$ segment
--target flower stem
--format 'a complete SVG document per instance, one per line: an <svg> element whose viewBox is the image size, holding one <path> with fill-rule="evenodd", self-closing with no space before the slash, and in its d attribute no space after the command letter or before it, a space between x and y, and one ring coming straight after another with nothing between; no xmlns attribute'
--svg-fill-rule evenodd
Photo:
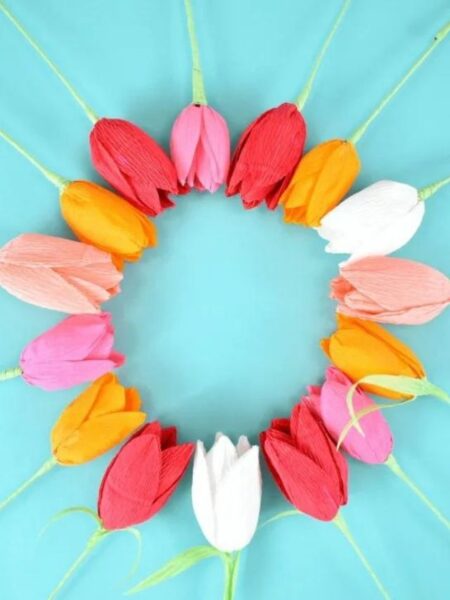
<svg viewBox="0 0 450 600"><path fill-rule="evenodd" d="M202 71L200 61L200 56L198 42L196 35L192 4L191 0L184 0L185 9L187 20L187 24L190 41L192 57L192 82L193 96L192 103L200 105L207 105L207 101L205 91Z"/></svg>
<svg viewBox="0 0 450 600"><path fill-rule="evenodd" d="M378 577L368 560L352 535L348 526L342 516L338 513L333 522L347 540L358 557L373 580L378 589L385 600L390 600L390 596Z"/></svg>
<svg viewBox="0 0 450 600"><path fill-rule="evenodd" d="M341 8L335 20L332 28L324 42L316 59L309 77L304 88L298 97L295 103L299 111L303 110L312 90L313 85L324 57L333 38L337 31L342 20L350 5L351 0L344 0Z"/></svg>
<svg viewBox="0 0 450 600"><path fill-rule="evenodd" d="M384 464L389 467L392 472L411 489L414 494L423 502L442 524L448 529L450 529L450 522L442 513L428 498L422 491L409 477L402 469L392 454L391 454Z"/></svg>
<svg viewBox="0 0 450 600"><path fill-rule="evenodd" d="M419 196L420 200L425 200L432 196L439 190L450 183L450 176L434 183L424 187L419 190Z"/></svg>
<svg viewBox="0 0 450 600"><path fill-rule="evenodd" d="M53 457L51 457L26 481L22 484L4 500L0 502L0 510L2 510L13 501L21 494L26 490L36 481L41 477L51 470L57 463L56 459Z"/></svg>
<svg viewBox="0 0 450 600"><path fill-rule="evenodd" d="M10 379L12 379L18 377L22 375L22 370L19 366L14 368L6 369L7 370L0 371L0 381L4 381Z"/></svg>
<svg viewBox="0 0 450 600"><path fill-rule="evenodd" d="M48 600L54 600L65 585L74 574L76 571L92 552L97 545L112 532L100 527L91 536L82 552L72 564L58 584L48 597Z"/></svg>
<svg viewBox="0 0 450 600"><path fill-rule="evenodd" d="M4 130L0 129L0 137L2 138L39 170L43 175L57 187L61 189L69 182L59 175L53 172L48 169L22 146L17 142L10 136ZM1 1L0 3L0 9L1 7Z"/></svg>
<svg viewBox="0 0 450 600"><path fill-rule="evenodd" d="M225 586L223 600L233 600L235 595L239 565L240 557L240 552L235 554L229 553L224 553L223 557L225 569Z"/></svg>
<svg viewBox="0 0 450 600"><path fill-rule="evenodd" d="M48 56L34 39L19 21L11 12L1 0L0 3L0 11L4 13L4 14L44 61L63 84L75 100L82 108L91 122L95 124L98 120L98 117L63 74L53 61Z"/></svg>
<svg viewBox="0 0 450 600"><path fill-rule="evenodd" d="M365 133L370 124L376 119L383 110L396 95L410 78L419 68L446 37L450 32L450 21L436 34L430 46L426 49L403 77L382 100L369 117L353 134L348 140L354 144L357 143Z"/></svg>

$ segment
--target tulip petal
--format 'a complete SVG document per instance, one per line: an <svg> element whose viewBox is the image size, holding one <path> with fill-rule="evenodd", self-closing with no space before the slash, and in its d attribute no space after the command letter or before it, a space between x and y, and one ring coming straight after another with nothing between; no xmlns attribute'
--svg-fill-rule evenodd
<svg viewBox="0 0 450 600"><path fill-rule="evenodd" d="M210 479L210 474L207 461L207 457L203 442L198 441L194 461L192 483L192 502L195 515L199 525L205 537L211 545L215 545L215 519L213 503L213 491Z"/></svg>
<svg viewBox="0 0 450 600"><path fill-rule="evenodd" d="M222 434L217 434L215 443L208 453L206 458L209 472L209 477L213 495L214 496L217 490L218 485L228 471L238 459L238 455L235 447L229 438Z"/></svg>
<svg viewBox="0 0 450 600"><path fill-rule="evenodd" d="M182 111L173 124L170 141L170 146L171 156L175 166L179 180L182 185L188 183L190 187L193 187L193 180L188 181L188 176L191 171L200 139L202 123L202 111L200 106L190 105Z"/></svg>

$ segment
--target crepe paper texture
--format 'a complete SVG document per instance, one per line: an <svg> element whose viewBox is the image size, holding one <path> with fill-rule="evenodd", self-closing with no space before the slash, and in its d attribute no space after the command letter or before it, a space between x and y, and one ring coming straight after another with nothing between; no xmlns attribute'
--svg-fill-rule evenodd
<svg viewBox="0 0 450 600"><path fill-rule="evenodd" d="M331 297L337 301L337 311L350 316L383 323L416 325L426 323L441 313L450 303L450 281L447 276L427 265L406 259L379 256L381 257L368 257L351 262L340 268L340 276L331 281Z"/></svg>
<svg viewBox="0 0 450 600"><path fill-rule="evenodd" d="M115 531L126 531L136 535L140 544L140 532L131 527L148 520L161 510L175 491L187 469L194 450L194 443L177 444L177 431L175 427L163 427L156 421L145 425L134 434L119 451L109 465L104 475L99 489L98 504L98 516L93 513L99 526L89 540L83 552L73 564L51 594L50 599L55 598L76 570L104 537ZM65 512L77 511L76 507Z"/></svg>
<svg viewBox="0 0 450 600"><path fill-rule="evenodd" d="M350 4L350 0L345 0L335 20L334 24L319 53L307 82L295 103L284 103L277 107L266 111L248 126L241 136L233 155L227 182L226 196L240 195L245 209L253 209L265 201L268 208L274 210L277 206L302 156L307 134L307 126L301 112L310 94L320 66L328 48Z"/></svg>
<svg viewBox="0 0 450 600"><path fill-rule="evenodd" d="M147 219L141 211L135 208L123 198L101 186L87 181L74 181L70 182L47 168L14 139L3 130L0 130L0 136L31 163L49 180L59 189L61 213L70 228L80 240L112 254L117 265L121 267L124 261L137 261L141 256L144 249L157 244L157 234L155 225Z"/></svg>
<svg viewBox="0 0 450 600"><path fill-rule="evenodd" d="M351 255L349 261L368 256L387 255L399 249L409 242L421 225L425 212L425 200L429 198L444 186L450 184L450 178L446 178L420 189L403 183L392 181L379 181L350 196L323 217L317 231L320 236L329 242L324 250L330 253L347 253Z"/></svg>
<svg viewBox="0 0 450 600"><path fill-rule="evenodd" d="M307 153L300 162L292 177L290 184L286 186L280 199L280 203L284 205L284 217L286 222L313 227L319 227L322 219L343 199L356 180L361 168L361 164L356 146L370 125L402 88L409 79L446 37L450 31L450 23L447 23L436 35L430 45L402 78L383 99L363 124L358 127L352 136L347 140L335 139L319 144Z"/></svg>
<svg viewBox="0 0 450 600"><path fill-rule="evenodd" d="M110 313L102 313L97 315L75 315L68 317L29 343L22 352L19 360L20 372L26 382L47 391L52 391L66 389L87 382L93 381L119 367L123 365L126 357L114 350L114 329Z"/></svg>
<svg viewBox="0 0 450 600"><path fill-rule="evenodd" d="M120 119L99 118L75 89L65 76L3 2L0 2L0 10L11 22L63 84L94 125L90 135L90 145L92 162L97 171L130 202L144 213L155 216L166 208L174 205L167 193L179 193L175 168L163 149L142 129L130 122Z"/></svg>
<svg viewBox="0 0 450 600"><path fill-rule="evenodd" d="M72 314L99 313L101 304L120 292L119 284L122 279L122 275L113 263L111 255L84 243L40 234L23 234L9 242L0 249L0 286L21 300L41 307Z"/></svg>
<svg viewBox="0 0 450 600"><path fill-rule="evenodd" d="M141 401L138 391L133 388L125 388L114 374L108 373L95 381L64 409L51 432L51 456L34 475L0 503L0 510L6 507L39 478L55 466L72 466L82 464L94 459L110 450L125 439L145 421L146 415L141 409Z"/></svg>

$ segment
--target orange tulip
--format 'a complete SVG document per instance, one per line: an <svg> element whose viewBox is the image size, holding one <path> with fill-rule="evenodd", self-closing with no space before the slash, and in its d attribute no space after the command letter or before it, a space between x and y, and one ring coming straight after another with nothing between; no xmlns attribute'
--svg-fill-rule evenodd
<svg viewBox="0 0 450 600"><path fill-rule="evenodd" d="M114 256L116 264L121 264L124 260L133 262L139 260L143 250L150 246L155 246L157 242L157 234L155 225L139 210L118 195L96 184L85 181L73 181L63 187L60 196L61 211L64 219L78 238L83 241L110 253Z"/></svg>
<svg viewBox="0 0 450 600"><path fill-rule="evenodd" d="M425 371L420 361L412 350L378 324L338 314L337 318L338 328L328 339L322 340L321 347L333 363L351 379L355 382L369 375L400 375L418 379L425 379ZM394 399L410 398L410 395L367 384L360 385L366 390L376 394Z"/></svg>
<svg viewBox="0 0 450 600"><path fill-rule="evenodd" d="M322 218L343 199L352 186L359 173L361 166L356 148L351 142L337 139L328 141L320 144L305 154L296 169L287 188L280 199L280 203L284 205L284 217L286 222L304 225L311 227L318 227Z"/></svg>
<svg viewBox="0 0 450 600"><path fill-rule="evenodd" d="M114 374L108 373L95 381L64 410L54 427L51 434L52 453L57 463L64 465L72 465L79 464L89 461L106 452L121 442L143 423L146 416L144 412L140 411L141 403L139 394L135 388L125 389Z"/></svg>

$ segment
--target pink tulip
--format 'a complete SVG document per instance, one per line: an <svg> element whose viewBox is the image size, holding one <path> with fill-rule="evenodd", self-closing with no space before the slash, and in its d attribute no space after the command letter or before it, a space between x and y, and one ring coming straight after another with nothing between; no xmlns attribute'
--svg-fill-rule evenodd
<svg viewBox="0 0 450 600"><path fill-rule="evenodd" d="M216 111L207 105L199 105L191 104L182 111L174 123L172 130L170 144L172 160L175 164L179 182L183 186L187 184L190 188L195 188L201 191L207 190L213 194L226 180L230 159L230 138L227 124L223 117Z"/></svg>
<svg viewBox="0 0 450 600"><path fill-rule="evenodd" d="M12 240L0 249L0 286L23 301L46 308L74 314L99 312L100 304L108 300L120 291L119 284L123 276L114 265L109 254L84 243L40 234L23 234Z"/></svg>
<svg viewBox="0 0 450 600"><path fill-rule="evenodd" d="M114 330L111 320L111 315L107 313L102 313L98 315L75 315L68 317L52 328L29 343L23 351L20 358L20 366L23 378L30 384L48 391L61 390L87 382L93 381L123 364L126 357L113 350L114 338Z"/></svg>
<svg viewBox="0 0 450 600"><path fill-rule="evenodd" d="M450 303L450 281L448 277L431 267L420 263L404 259L385 256L374 256L350 262L341 267L340 276L331 281L331 297L338 301L338 312L354 317L385 323L402 324L422 324L434 318Z"/></svg>
<svg viewBox="0 0 450 600"><path fill-rule="evenodd" d="M352 385L352 381L344 374L334 367L329 367L326 372L326 378L322 387L314 386L309 387L309 398L317 413L321 418L331 437L337 442L344 428L351 419L346 400L348 392ZM342 448L353 457L363 462L373 464L384 463L391 454L393 446L393 439L388 423L379 409L359 418L359 423L364 435L360 433L354 428L350 429L342 444ZM370 398L358 388L353 395L353 403L356 413L367 407L376 405Z"/></svg>

